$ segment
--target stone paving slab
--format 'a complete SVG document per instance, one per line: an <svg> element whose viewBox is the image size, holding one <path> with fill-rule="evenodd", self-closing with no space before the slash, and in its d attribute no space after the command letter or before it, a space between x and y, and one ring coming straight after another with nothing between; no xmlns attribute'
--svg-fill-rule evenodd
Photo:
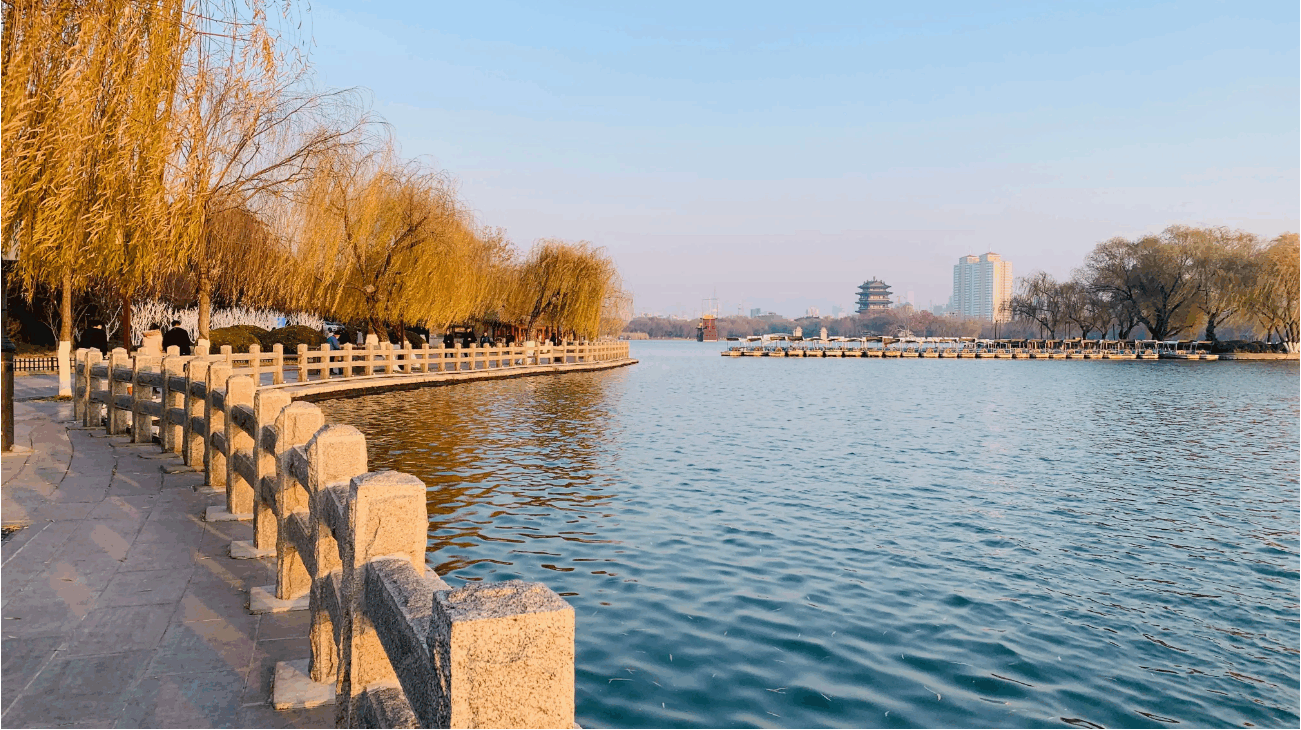
<svg viewBox="0 0 1301 730"><path fill-rule="evenodd" d="M205 509L223 501L221 495L196 493L203 473L163 473L175 460L157 457L157 447L127 447L71 425L71 403L51 399L58 387L55 376L31 375L16 379L15 442L31 451L0 457L0 520L24 526L4 540L0 562L3 666L0 678L0 725L7 727L332 727L334 708L278 711L269 705L275 663L308 657L308 613L251 614L247 606L249 589L274 582L274 568L266 558L236 560L228 556L231 541L251 539L251 525L239 522L205 523Z"/></svg>

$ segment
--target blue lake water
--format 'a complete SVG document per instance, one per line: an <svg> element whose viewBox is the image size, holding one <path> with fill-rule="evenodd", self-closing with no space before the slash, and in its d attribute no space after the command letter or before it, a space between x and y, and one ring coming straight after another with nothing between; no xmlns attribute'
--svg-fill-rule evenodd
<svg viewBox="0 0 1301 730"><path fill-rule="evenodd" d="M520 578L544 582L574 605L577 618L577 721L585 727L804 726L1231 726L1298 727L1299 622L1298 365L1293 362L732 359L719 357L720 344L637 342L632 349L641 364L613 371L469 384L323 403L329 419L358 425L368 436L372 468L391 467L418 475L429 485L429 564L450 582Z"/></svg>

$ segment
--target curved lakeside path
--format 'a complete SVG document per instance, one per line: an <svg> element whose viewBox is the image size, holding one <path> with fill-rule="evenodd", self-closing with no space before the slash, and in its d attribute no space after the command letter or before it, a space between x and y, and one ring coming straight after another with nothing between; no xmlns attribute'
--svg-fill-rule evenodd
<svg viewBox="0 0 1301 730"><path fill-rule="evenodd" d="M335 727L333 704L306 710L274 710L270 703L275 664L309 655L310 611L252 614L247 609L249 588L275 582L273 559L232 559L228 552L232 541L253 539L251 522L205 522L204 511L225 501L224 493L204 490L205 474L183 465L180 455L75 425L72 401L56 401L57 376L33 374L15 378L15 452L3 455L0 514L6 529L0 566L3 630L0 725L7 727ZM498 371L382 375L283 385L295 399L308 401L483 380L608 369L637 363L632 358L615 361L527 366Z"/></svg>
<svg viewBox="0 0 1301 730"><path fill-rule="evenodd" d="M55 376L34 375L15 378L15 454L4 454L1 516L5 525L27 525L4 539L2 563L3 664L1 725L9 727L76 725L102 727L334 727L334 706L278 712L268 704L275 662L307 655L309 620L307 611L252 615L246 610L247 587L271 581L271 565L261 560L233 560L227 554L231 540L251 538L251 524L237 522L205 523L202 513L221 496L198 493L203 473L165 473L162 465L179 464L179 458L161 454L153 444L138 445L72 426L72 403L43 400L58 392Z"/></svg>

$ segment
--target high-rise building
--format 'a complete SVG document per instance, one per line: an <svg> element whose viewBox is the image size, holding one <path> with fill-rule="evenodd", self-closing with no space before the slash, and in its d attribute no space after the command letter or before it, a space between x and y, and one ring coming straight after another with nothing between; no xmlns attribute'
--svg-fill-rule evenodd
<svg viewBox="0 0 1301 730"><path fill-rule="evenodd" d="M762 316L763 312L761 308L751 308L749 314L750 318L757 318Z"/></svg>
<svg viewBox="0 0 1301 730"><path fill-rule="evenodd" d="M882 281L874 278L865 282L858 288L859 292L857 312L861 313L885 311L892 307L890 287Z"/></svg>
<svg viewBox="0 0 1301 730"><path fill-rule="evenodd" d="M989 321L1007 322L1010 318L1009 306L1012 295L1013 281L1012 264L994 252L988 252L979 256L969 255L960 258L953 271L953 292L950 308L956 315Z"/></svg>
<svg viewBox="0 0 1301 730"><path fill-rule="evenodd" d="M811 306L806 309L806 317L817 318L821 317L819 308L815 306Z"/></svg>

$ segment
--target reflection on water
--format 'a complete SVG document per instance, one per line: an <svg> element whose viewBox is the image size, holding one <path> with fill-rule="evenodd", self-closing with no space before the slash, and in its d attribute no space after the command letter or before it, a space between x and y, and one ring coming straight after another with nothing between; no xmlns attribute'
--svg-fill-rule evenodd
<svg viewBox="0 0 1301 730"><path fill-rule="evenodd" d="M450 580L539 580L567 596L577 613L577 719L583 726L1296 726L1298 722L1298 370L1295 363L926 360L894 361L724 359L698 343L634 343L640 366L615 371L472 384L325 403L328 418L360 426L369 439L372 465L415 473L429 484L429 564Z"/></svg>
<svg viewBox="0 0 1301 730"><path fill-rule="evenodd" d="M503 555L525 554L562 557L543 548L551 538L573 543L607 542L589 522L604 518L615 484L597 461L609 453L610 409L601 377L580 376L560 378L528 378L426 389L322 404L328 418L362 427L367 436L372 468L392 468L419 476L428 486L430 565L441 575L479 581L484 573L463 570L480 563L511 566ZM505 552L477 550L484 543L512 547ZM492 580L506 579L491 571ZM566 572L570 567L548 566Z"/></svg>

